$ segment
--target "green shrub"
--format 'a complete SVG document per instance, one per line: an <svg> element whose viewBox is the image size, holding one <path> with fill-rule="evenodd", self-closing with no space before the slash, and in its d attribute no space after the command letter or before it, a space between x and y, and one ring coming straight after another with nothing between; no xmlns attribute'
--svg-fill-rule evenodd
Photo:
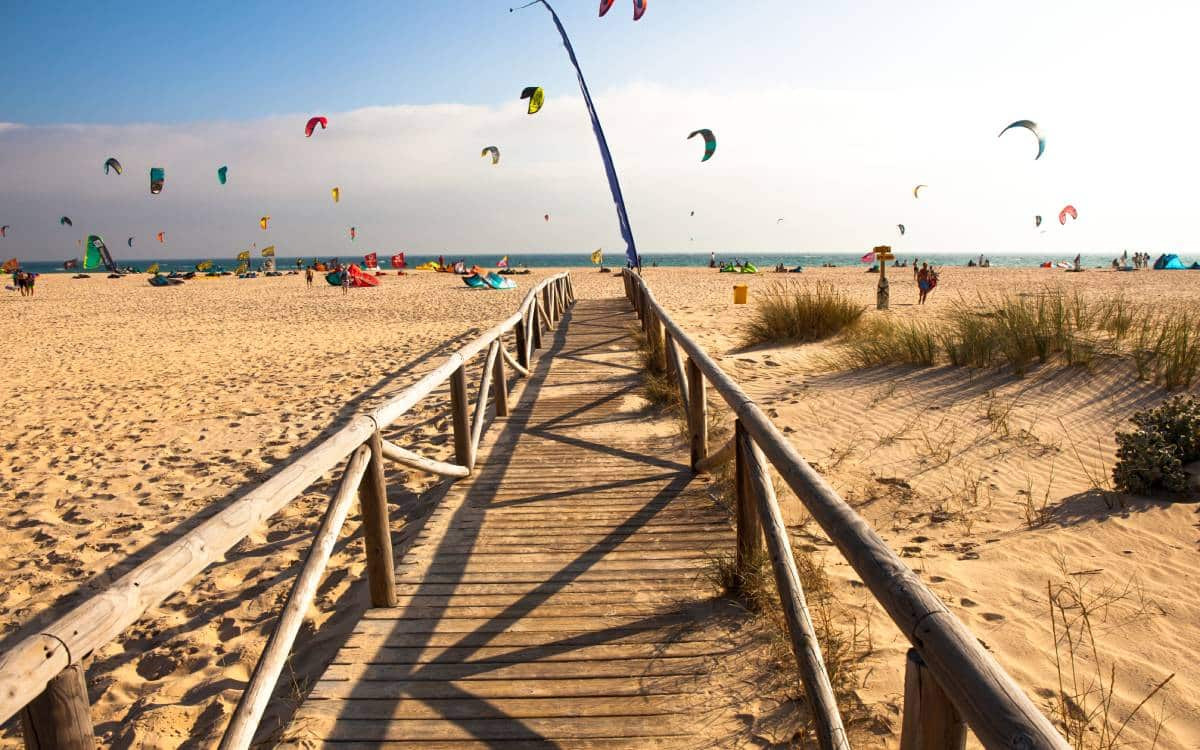
<svg viewBox="0 0 1200 750"><path fill-rule="evenodd" d="M858 321L865 311L865 307L857 304L845 293L828 284L807 285L793 282L771 284L757 296L754 312L744 331L744 344L750 346L769 343L790 342L806 343L825 339L840 332Z"/></svg>
<svg viewBox="0 0 1200 750"><path fill-rule="evenodd" d="M1183 470L1183 465L1200 459L1200 402L1191 397L1175 397L1153 409L1136 413L1132 419L1137 428L1134 432L1117 433L1117 462L1113 470L1114 483L1121 490L1135 494L1148 494L1157 489L1164 489L1170 492L1184 492L1187 488L1189 478Z"/></svg>

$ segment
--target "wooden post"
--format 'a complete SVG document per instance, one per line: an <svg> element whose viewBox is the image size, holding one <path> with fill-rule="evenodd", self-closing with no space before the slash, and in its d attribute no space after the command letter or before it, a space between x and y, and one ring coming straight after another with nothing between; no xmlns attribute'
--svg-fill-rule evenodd
<svg viewBox="0 0 1200 750"><path fill-rule="evenodd" d="M748 438L740 419L735 424L735 443L736 551L735 566L739 574L745 574L761 559L762 553L761 547L762 531L756 509L756 501L750 486L748 474L750 457L746 455L744 445Z"/></svg>
<svg viewBox="0 0 1200 750"><path fill-rule="evenodd" d="M465 365L460 365L450 376L450 386L452 409L452 418L456 460L460 465L471 467L471 427L469 419L469 407L465 371Z"/></svg>
<svg viewBox="0 0 1200 750"><path fill-rule="evenodd" d="M397 602L395 582L393 550L391 541L386 484L383 464L382 437L377 429L368 441L370 459L365 476L359 487L359 498L362 512L364 541L371 603L373 607L395 607Z"/></svg>
<svg viewBox="0 0 1200 750"><path fill-rule="evenodd" d="M535 303L531 306L532 336L532 350L535 351L542 347L542 336L541 317L542 315L540 306L535 299Z"/></svg>
<svg viewBox="0 0 1200 750"><path fill-rule="evenodd" d="M505 375L504 356L497 356L495 362L492 382L495 393L495 412L497 417L509 416L508 388ZM497 347L503 348L503 339L497 339Z"/></svg>
<svg viewBox="0 0 1200 750"><path fill-rule="evenodd" d="M78 662L67 667L48 683L44 691L21 711L22 729L25 747L31 750L94 750L97 746L92 725L83 666Z"/></svg>
<svg viewBox="0 0 1200 750"><path fill-rule="evenodd" d="M686 362L686 378L688 386L688 414L690 453L690 465L695 472L698 464L708 456L708 437L706 387L704 376L693 360L689 357Z"/></svg>
<svg viewBox="0 0 1200 750"><path fill-rule="evenodd" d="M967 727L916 650L910 648L907 652L902 730L900 742L900 750L961 750L965 747Z"/></svg>
<svg viewBox="0 0 1200 750"><path fill-rule="evenodd" d="M517 360L520 365L528 371L529 366L529 359L527 347L526 326L526 320L523 316L515 327L517 351Z"/></svg>

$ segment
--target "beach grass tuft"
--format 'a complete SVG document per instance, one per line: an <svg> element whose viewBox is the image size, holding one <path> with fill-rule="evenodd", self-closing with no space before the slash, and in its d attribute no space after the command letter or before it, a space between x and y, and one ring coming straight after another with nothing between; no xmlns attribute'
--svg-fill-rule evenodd
<svg viewBox="0 0 1200 750"><path fill-rule="evenodd" d="M907 364L921 366L933 366L937 357L939 345L934 328L927 323L898 321L888 318L877 318L862 323L849 331L844 342L841 360L848 367L863 368L886 364Z"/></svg>
<svg viewBox="0 0 1200 750"><path fill-rule="evenodd" d="M743 343L748 346L775 343L804 343L818 341L838 334L858 321L867 309L852 300L849 295L828 284L804 284L790 281L772 284L759 293L752 317L745 327Z"/></svg>

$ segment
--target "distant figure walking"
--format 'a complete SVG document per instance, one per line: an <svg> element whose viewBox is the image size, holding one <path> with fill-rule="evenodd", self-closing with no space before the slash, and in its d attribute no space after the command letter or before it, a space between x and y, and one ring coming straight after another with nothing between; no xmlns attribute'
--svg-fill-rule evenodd
<svg viewBox="0 0 1200 750"><path fill-rule="evenodd" d="M306 285L310 287L313 285L314 275L313 270L311 266L306 268L305 276L306 280Z"/></svg>
<svg viewBox="0 0 1200 750"><path fill-rule="evenodd" d="M344 269L341 273L341 285L343 294L347 294L350 287L350 274L348 269Z"/></svg>
<svg viewBox="0 0 1200 750"><path fill-rule="evenodd" d="M919 275L920 267L918 267L919 258L913 258L913 265L914 279L918 279ZM921 267L925 267L923 263Z"/></svg>

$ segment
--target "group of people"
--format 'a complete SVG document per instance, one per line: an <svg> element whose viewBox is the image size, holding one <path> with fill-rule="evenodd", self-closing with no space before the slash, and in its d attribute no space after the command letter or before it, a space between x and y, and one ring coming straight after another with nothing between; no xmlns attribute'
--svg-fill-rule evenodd
<svg viewBox="0 0 1200 750"><path fill-rule="evenodd" d="M1123 266L1129 266L1131 262L1134 269L1149 269L1151 261L1149 253L1135 252L1131 259L1127 251L1124 251L1119 265L1116 258L1113 262L1113 268L1117 268Z"/></svg>
<svg viewBox="0 0 1200 750"><path fill-rule="evenodd" d="M35 281L38 274L18 269L13 274L13 282L16 288L22 296L32 296L34 293Z"/></svg>

